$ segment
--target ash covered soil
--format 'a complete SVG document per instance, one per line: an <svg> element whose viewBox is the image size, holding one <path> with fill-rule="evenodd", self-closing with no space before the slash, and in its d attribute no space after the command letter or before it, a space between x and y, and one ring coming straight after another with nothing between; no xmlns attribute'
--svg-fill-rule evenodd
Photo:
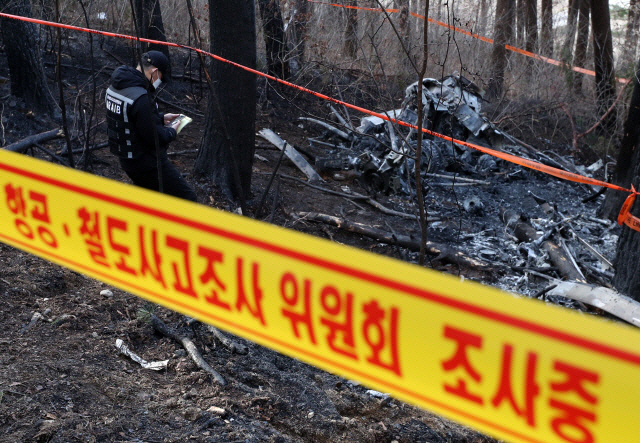
<svg viewBox="0 0 640 443"><path fill-rule="evenodd" d="M146 303L134 296L0 243L0 403L0 442L395 442L494 442L491 438L394 399L372 395L367 388L239 338L233 338L248 347L248 355L233 353L211 337L201 325L189 325L181 315L157 307L156 315L196 343L206 361L226 379L227 385L221 387L195 365L178 344L158 334L136 314ZM517 269L536 268L539 274L560 277L549 266L543 253L517 243L499 218L500 207L515 210L542 230L551 221L528 192L551 202L564 217L573 217L576 231L611 261L615 250L617 227L578 216L594 216L599 201L581 203L590 192L580 186L500 161L489 168L478 168L478 154L467 154L466 164L457 159L440 173L489 182L470 186L443 185L443 179L428 178L426 202L431 219L427 239L486 262L503 265L488 269L465 267L429 254L426 266L529 297L549 285L545 278ZM261 220L415 264L419 258L416 252L296 216L303 212L319 212L395 233L420 238L416 220L386 214L363 202L328 193L284 176L273 184ZM271 128L288 142L306 152L308 158L333 156L334 148L318 144L311 148L306 138L320 136L323 130L312 123L296 121L312 108L316 116L328 116L323 104L303 95L267 88L261 83L256 130ZM199 100L192 84L176 81L161 97L168 102L180 104L195 119L171 146L172 159L193 185L201 203L224 210L236 210L209 181L190 175L203 130L205 110L205 100ZM8 82L0 85L5 144L59 126L46 117L35 115L9 92ZM402 193L372 192L371 186L344 172L325 172L319 186L345 195L354 192L371 195L384 206L399 212L416 213L411 197ZM249 216L253 216L281 152L258 137ZM566 242L584 267L588 280L602 285L608 271L568 236ZM104 149L94 151L90 173L127 182L115 159ZM168 370L157 372L147 370L117 352L115 341L120 339L144 360L169 360ZM304 175L286 158L278 172L305 181ZM547 298L549 302L598 313L565 299ZM8 77L5 58L0 53L0 76ZM100 75L98 97L102 97L108 76ZM561 157L572 158L563 146L551 146ZM65 146L60 140L46 145L59 153ZM96 142L106 141L104 124L100 125ZM160 104L166 112L182 112L174 106ZM463 207L471 197L477 202L471 211ZM119 64L109 59L106 64L114 69ZM40 150L32 154L50 161ZM34 313L44 317L31 323Z"/></svg>

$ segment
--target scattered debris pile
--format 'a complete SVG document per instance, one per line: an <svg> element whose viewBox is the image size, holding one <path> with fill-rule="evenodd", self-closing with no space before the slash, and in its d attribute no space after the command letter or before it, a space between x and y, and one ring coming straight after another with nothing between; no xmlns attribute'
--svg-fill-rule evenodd
<svg viewBox="0 0 640 443"><path fill-rule="evenodd" d="M417 144L416 131L374 116L368 116L362 119L359 127L355 128L332 107L332 111L345 130L339 129L318 120L303 118L322 125L326 130L323 136L333 142L335 149L326 156L316 159L314 167L323 172L353 170L365 187L376 192L410 194L414 175L414 161ZM428 78L423 80L422 99L424 112L423 127L454 138L487 147L502 148L504 136L481 113L482 93L477 86L462 76L451 75L439 80ZM453 172L482 173L496 169L496 160L490 156L478 153L469 149L426 134L422 144L422 173L437 172ZM406 88L405 97L401 108L384 112L391 118L416 126L418 118L418 82ZM310 139L310 143L325 143L317 139Z"/></svg>
<svg viewBox="0 0 640 443"><path fill-rule="evenodd" d="M614 269L613 260L619 228L614 222L594 218L600 194L594 187L560 180L437 137L426 135L422 143L421 182L424 191L429 234L425 249L433 268L445 270L450 266L502 289L589 312L607 312L633 324L637 323L628 312L640 312L640 304L622 297L610 289ZM331 105L331 111L341 126L306 117L302 119L324 128L322 137L308 139L313 149L322 153L313 157L315 170L306 162L297 161L294 148L263 130L260 135L283 149L312 182L351 174L370 195L365 196L342 186L343 198L371 203L384 197L394 207L381 212L415 219L415 155L417 144L416 131L374 116L364 117L357 128ZM509 153L586 176L605 178L607 165L601 160L588 167L577 166L571 157L559 155L546 140L537 140L538 149L496 128L482 113L482 91L464 77L451 75L440 80L424 79L422 85L423 127L459 140ZM420 248L420 234L405 222L393 226L385 219L386 229L376 219L350 220L341 207L340 216L303 210L292 215L297 223L315 222L336 227L409 251L401 256L409 261L417 261L416 253ZM418 118L418 82L407 87L402 107L384 113L394 119L415 125Z"/></svg>

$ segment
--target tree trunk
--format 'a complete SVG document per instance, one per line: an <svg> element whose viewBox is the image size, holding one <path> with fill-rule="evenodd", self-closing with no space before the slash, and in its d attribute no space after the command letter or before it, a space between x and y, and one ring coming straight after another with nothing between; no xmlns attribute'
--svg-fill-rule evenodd
<svg viewBox="0 0 640 443"><path fill-rule="evenodd" d="M494 29L494 42L491 60L491 75L488 83L486 97L490 101L494 100L502 95L504 83L504 74L507 64L507 53L505 45L510 43L513 35L514 12L515 0L497 0L496 9L496 15Z"/></svg>
<svg viewBox="0 0 640 443"><path fill-rule="evenodd" d="M627 118L624 125L623 136L621 142L617 160L617 165L612 182L617 185L625 187L629 187L634 176L638 174L638 147L640 140L640 84L638 77L640 74L640 62L638 62L636 74L633 76L634 88L628 111ZM608 190L605 195L605 200L598 212L598 216L613 220L616 218L625 199L626 195L620 191Z"/></svg>
<svg viewBox="0 0 640 443"><path fill-rule="evenodd" d="M638 149L640 121L640 85L637 74L634 78L634 89L627 118L624 129L624 134L618 159L618 166L614 182L623 184L627 188L632 179L635 187L640 188L640 149ZM615 288L636 300L640 300L640 233L624 225L619 239L615 263L616 269L613 284ZM618 212L626 196L624 193L609 190L604 204L615 202ZM637 199L631 213L636 216L640 215L640 203ZM640 62L636 71L640 73Z"/></svg>
<svg viewBox="0 0 640 443"><path fill-rule="evenodd" d="M404 45L407 50L409 50L410 35L409 14L409 0L398 0L397 5L400 12L398 20L399 27L399 31Z"/></svg>
<svg viewBox="0 0 640 443"><path fill-rule="evenodd" d="M488 13L490 5L490 0L481 0L480 7L479 29L479 33L483 35L486 32L488 19Z"/></svg>
<svg viewBox="0 0 640 443"><path fill-rule="evenodd" d="M589 40L590 19L589 14L591 0L580 0L578 19L578 24L577 37L574 61L573 65L580 67L585 67L587 58L587 51ZM584 74L578 73L572 71L574 92L577 94L581 93L583 84Z"/></svg>
<svg viewBox="0 0 640 443"><path fill-rule="evenodd" d="M410 59L411 55L411 27L409 21L410 17L409 12L409 0L396 0L396 6L400 11L398 18L398 29L402 45L408 54L401 51L402 63L405 72L413 72L412 64Z"/></svg>
<svg viewBox="0 0 640 443"><path fill-rule="evenodd" d="M538 40L537 10L537 0L526 0L526 38L525 49L530 52L537 52Z"/></svg>
<svg viewBox="0 0 640 443"><path fill-rule="evenodd" d="M284 30L284 23L281 12L279 0L258 0L263 29L267 59L268 73L278 78L288 80L290 77L289 63L287 57L287 53Z"/></svg>
<svg viewBox="0 0 640 443"><path fill-rule="evenodd" d="M194 167L195 174L213 179L227 195L231 195L242 202L249 197L253 159L255 148L256 75L231 65L214 60L211 65L212 76L214 83L215 95L209 98L205 131ZM211 0L209 9L210 35L210 51L221 57L254 69L256 65L256 47L255 6L253 0L235 0L231 2L223 0Z"/></svg>
<svg viewBox="0 0 640 443"><path fill-rule="evenodd" d="M58 108L56 103L52 96L48 86L43 66L38 35L38 30L35 24L8 18L1 18L0 22L7 59L11 84L11 93L16 96L24 98L29 107L33 107L36 111L44 113L52 113L57 112ZM32 15L30 0L0 0L0 10L9 14L31 17Z"/></svg>
<svg viewBox="0 0 640 443"><path fill-rule="evenodd" d="M516 0L516 4L515 6L516 10L515 17L516 24L515 29L515 36L514 40L517 47L522 48L525 46L526 40L526 28L527 6L527 0Z"/></svg>
<svg viewBox="0 0 640 443"><path fill-rule="evenodd" d="M594 55L594 61L596 77L596 97L598 105L598 114L601 116L607 111L614 102L616 94L612 37L610 21L609 0L591 0L591 16L593 37ZM607 135L611 135L616 122L617 116L615 109L603 122L599 128Z"/></svg>
<svg viewBox="0 0 640 443"><path fill-rule="evenodd" d="M135 0L134 3L137 25L142 38L146 38L154 40L163 41L167 40L163 24L162 15L159 0ZM169 51L167 46L163 45L142 43L142 48L143 52L149 50L154 50L162 52L169 58Z"/></svg>
<svg viewBox="0 0 640 443"><path fill-rule="evenodd" d="M630 0L629 5L628 18L625 35L625 42L621 59L622 70L626 71L627 66L631 66L635 59L637 48L637 34L640 16L638 9L639 5L637 0Z"/></svg>
<svg viewBox="0 0 640 443"><path fill-rule="evenodd" d="M546 57L552 57L554 50L553 27L553 17L552 0L541 0L541 35L540 42L541 54Z"/></svg>
<svg viewBox="0 0 640 443"><path fill-rule="evenodd" d="M305 61L306 43L306 31L307 23L309 19L308 6L308 0L296 0L295 8L294 26L295 36L294 40L295 50L294 52L296 56L299 68L300 70Z"/></svg>
<svg viewBox="0 0 640 443"><path fill-rule="evenodd" d="M356 58L357 54L357 50L358 18L357 9L345 8L347 19L344 36L344 49L345 55L352 58ZM345 6L357 6L357 0L348 0L344 2Z"/></svg>
<svg viewBox="0 0 640 443"><path fill-rule="evenodd" d="M576 30L576 23L581 0L569 0L567 24L567 29L561 53L561 58L565 63L572 64L573 52Z"/></svg>

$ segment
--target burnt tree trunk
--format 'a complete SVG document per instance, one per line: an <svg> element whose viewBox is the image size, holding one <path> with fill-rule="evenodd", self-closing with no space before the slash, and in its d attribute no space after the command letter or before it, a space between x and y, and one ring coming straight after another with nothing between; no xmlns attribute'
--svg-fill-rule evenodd
<svg viewBox="0 0 640 443"><path fill-rule="evenodd" d="M554 51L553 28L553 15L552 0L541 0L541 25L540 46L541 54L546 57L552 57Z"/></svg>
<svg viewBox="0 0 640 443"><path fill-rule="evenodd" d="M630 0L628 14L628 18L625 35L625 44L621 58L623 67L630 66L635 60L637 48L637 34L640 16L638 9L640 5L637 0Z"/></svg>
<svg viewBox="0 0 640 443"><path fill-rule="evenodd" d="M567 30L561 52L561 58L565 63L572 64L574 43L576 32L576 25L580 2L582 0L569 0L567 24Z"/></svg>
<svg viewBox="0 0 640 443"><path fill-rule="evenodd" d="M613 281L613 284L616 289L634 299L640 301L640 232L635 231L624 225L619 239L617 252L615 262L616 270ZM640 162L636 154L635 159L636 186L640 184L636 176L640 173ZM638 204L636 202L633 214L637 216L640 215L640 211L638 211Z"/></svg>
<svg viewBox="0 0 640 443"><path fill-rule="evenodd" d="M525 49L530 52L536 52L538 44L538 35L537 12L537 0L526 0L526 38Z"/></svg>
<svg viewBox="0 0 640 443"><path fill-rule="evenodd" d="M598 105L598 114L603 116L613 103L616 96L612 34L611 30L609 6L609 0L591 0L591 15L594 55L594 63L596 75L596 97ZM617 115L614 109L603 122L603 124L599 127L606 135L612 132L616 123Z"/></svg>
<svg viewBox="0 0 640 443"><path fill-rule="evenodd" d="M37 28L35 24L8 18L0 18L0 26L8 63L12 94L25 100L29 107L33 107L35 111L50 113L58 112L58 107L49 89L44 71ZM32 17L31 4L29 0L0 0L0 10L9 14Z"/></svg>
<svg viewBox="0 0 640 443"><path fill-rule="evenodd" d="M522 48L525 46L526 40L526 27L527 5L527 0L516 0L515 9L516 7L515 20L514 39L516 47Z"/></svg>
<svg viewBox="0 0 640 443"><path fill-rule="evenodd" d="M268 70L269 74L281 79L287 80L290 76L289 63L287 59L287 53L285 41L284 24L281 12L280 5L278 0L258 0L265 44Z"/></svg>
<svg viewBox="0 0 640 443"><path fill-rule="evenodd" d="M205 131L197 156L194 168L195 174L208 177L215 181L224 193L242 201L249 197L253 159L255 147L256 79L254 74L220 61L213 60L211 66L215 95L209 98ZM256 68L256 47L255 8L253 0L235 0L231 2L223 0L211 0L209 9L210 35L210 51L216 55L251 68Z"/></svg>
<svg viewBox="0 0 640 443"><path fill-rule="evenodd" d="M309 20L308 4L308 0L296 0L295 6L294 29L295 34L294 43L295 53L297 60L299 69L301 69L305 61L306 41L307 36L306 34L307 24Z"/></svg>
<svg viewBox="0 0 640 443"><path fill-rule="evenodd" d="M160 41L167 41L166 37L159 0L135 0L134 3L137 25L141 34L140 37ZM168 47L164 45L142 43L143 51L152 50L156 50L161 52L169 58L169 54Z"/></svg>
<svg viewBox="0 0 640 443"><path fill-rule="evenodd" d="M587 52L589 40L590 20L589 14L590 8L590 0L580 0L578 16L578 22L577 37L574 60L574 66L585 67L587 59ZM573 80L573 89L576 94L580 94L582 90L584 74L572 72Z"/></svg>
<svg viewBox="0 0 640 443"><path fill-rule="evenodd" d="M347 20L344 35L344 51L346 55L352 58L356 58L357 54L357 45L358 23L358 17L357 10L352 8L345 8ZM357 6L357 0L348 0L344 2L345 6Z"/></svg>
<svg viewBox="0 0 640 443"><path fill-rule="evenodd" d="M638 146L640 142L640 84L638 77L640 74L640 61L637 66L636 75L633 76L634 86L633 92L624 126L623 135L621 142L617 160L617 165L612 182L617 185L628 188L631 183L634 176L638 174ZM625 199L626 195L620 191L608 190L605 195L605 200L598 212L599 216L613 220L616 218Z"/></svg>
<svg viewBox="0 0 640 443"><path fill-rule="evenodd" d="M624 182L624 186L628 186L631 179L636 188L640 188L640 152L638 148L640 121L640 85L636 74L634 78L634 90L627 119L625 123L625 131L618 160L618 167L616 171L616 181ZM616 269L613 284L615 288L636 300L640 300L640 233L631 229L625 225L619 238L615 264ZM626 195L620 192L616 192L623 195L613 195L614 191L610 191L605 202L620 201L615 207L618 211ZM638 199L632 209L632 215L640 216L640 204ZM640 62L638 66L640 73Z"/></svg>
<svg viewBox="0 0 640 443"><path fill-rule="evenodd" d="M501 96L503 92L504 80L504 74L507 64L507 52L505 45L510 43L513 35L514 14L515 0L497 0L494 30L494 42L491 60L491 74L487 88L486 96L489 101L494 100Z"/></svg>
<svg viewBox="0 0 640 443"><path fill-rule="evenodd" d="M37 144L44 144L49 141L58 138L64 137L64 133L62 129L56 129L48 131L42 133L29 136L23 139L1 148L9 151L23 153L29 149Z"/></svg>

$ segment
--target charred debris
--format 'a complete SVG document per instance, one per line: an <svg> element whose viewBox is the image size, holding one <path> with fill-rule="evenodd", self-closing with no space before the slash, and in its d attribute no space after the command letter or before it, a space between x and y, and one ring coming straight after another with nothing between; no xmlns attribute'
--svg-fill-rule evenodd
<svg viewBox="0 0 640 443"><path fill-rule="evenodd" d="M334 115L348 131L323 125L326 130L323 137L336 143L336 150L323 157L316 159L315 166L318 171L326 172L352 170L357 174L361 183L371 192L398 193L409 195L415 184L409 177L413 177L414 160L417 144L415 130L372 116L363 117L359 127L353 129L333 107ZM452 75L439 80L428 78L423 80L422 99L424 114L423 127L456 139L487 147L504 148L504 135L482 115L482 99L480 89L464 77ZM425 134L422 149L422 174L425 179L427 174L464 173L468 175L496 170L496 160L491 156L479 153L442 139ZM418 82L406 87L405 96L401 108L383 112L389 117L417 126L418 96ZM318 139L310 139L310 144L319 143Z"/></svg>
<svg viewBox="0 0 640 443"><path fill-rule="evenodd" d="M591 312L608 313L632 323L638 303L614 291L610 284L614 269L613 261L619 230L617 224L594 217L600 189L585 185L562 181L437 137L425 134L422 147L421 174L430 232L426 247L433 267L489 282L504 290ZM310 146L322 155L309 155L311 163L306 162L296 150L271 131L263 130L260 135L283 150L306 176L310 185L321 189L323 178L336 180L355 179L368 192L367 196L349 190L343 197L370 203L387 214L405 216L394 227L387 221L369 224L347 219L345 215L304 212L293 214L297 222L323 223L403 248L410 262L419 246L419 234L407 226L417 221L414 205L403 203L415 201L415 174L416 130L372 116L363 117L358 128L351 124L347 109L343 114L331 104L332 122L306 117L299 118L309 130L317 130L320 135L308 139ZM602 160L588 167L576 165L570 157L561 156L552 150L540 150L497 128L482 113L483 99L481 89L462 76L455 74L439 79L423 78L424 128L459 140L512 154L558 168L602 179L608 174ZM387 116L413 125L417 124L418 82L407 87L401 108L384 112ZM384 199L395 208L390 209L376 202ZM624 305L633 309L618 309L624 298Z"/></svg>

